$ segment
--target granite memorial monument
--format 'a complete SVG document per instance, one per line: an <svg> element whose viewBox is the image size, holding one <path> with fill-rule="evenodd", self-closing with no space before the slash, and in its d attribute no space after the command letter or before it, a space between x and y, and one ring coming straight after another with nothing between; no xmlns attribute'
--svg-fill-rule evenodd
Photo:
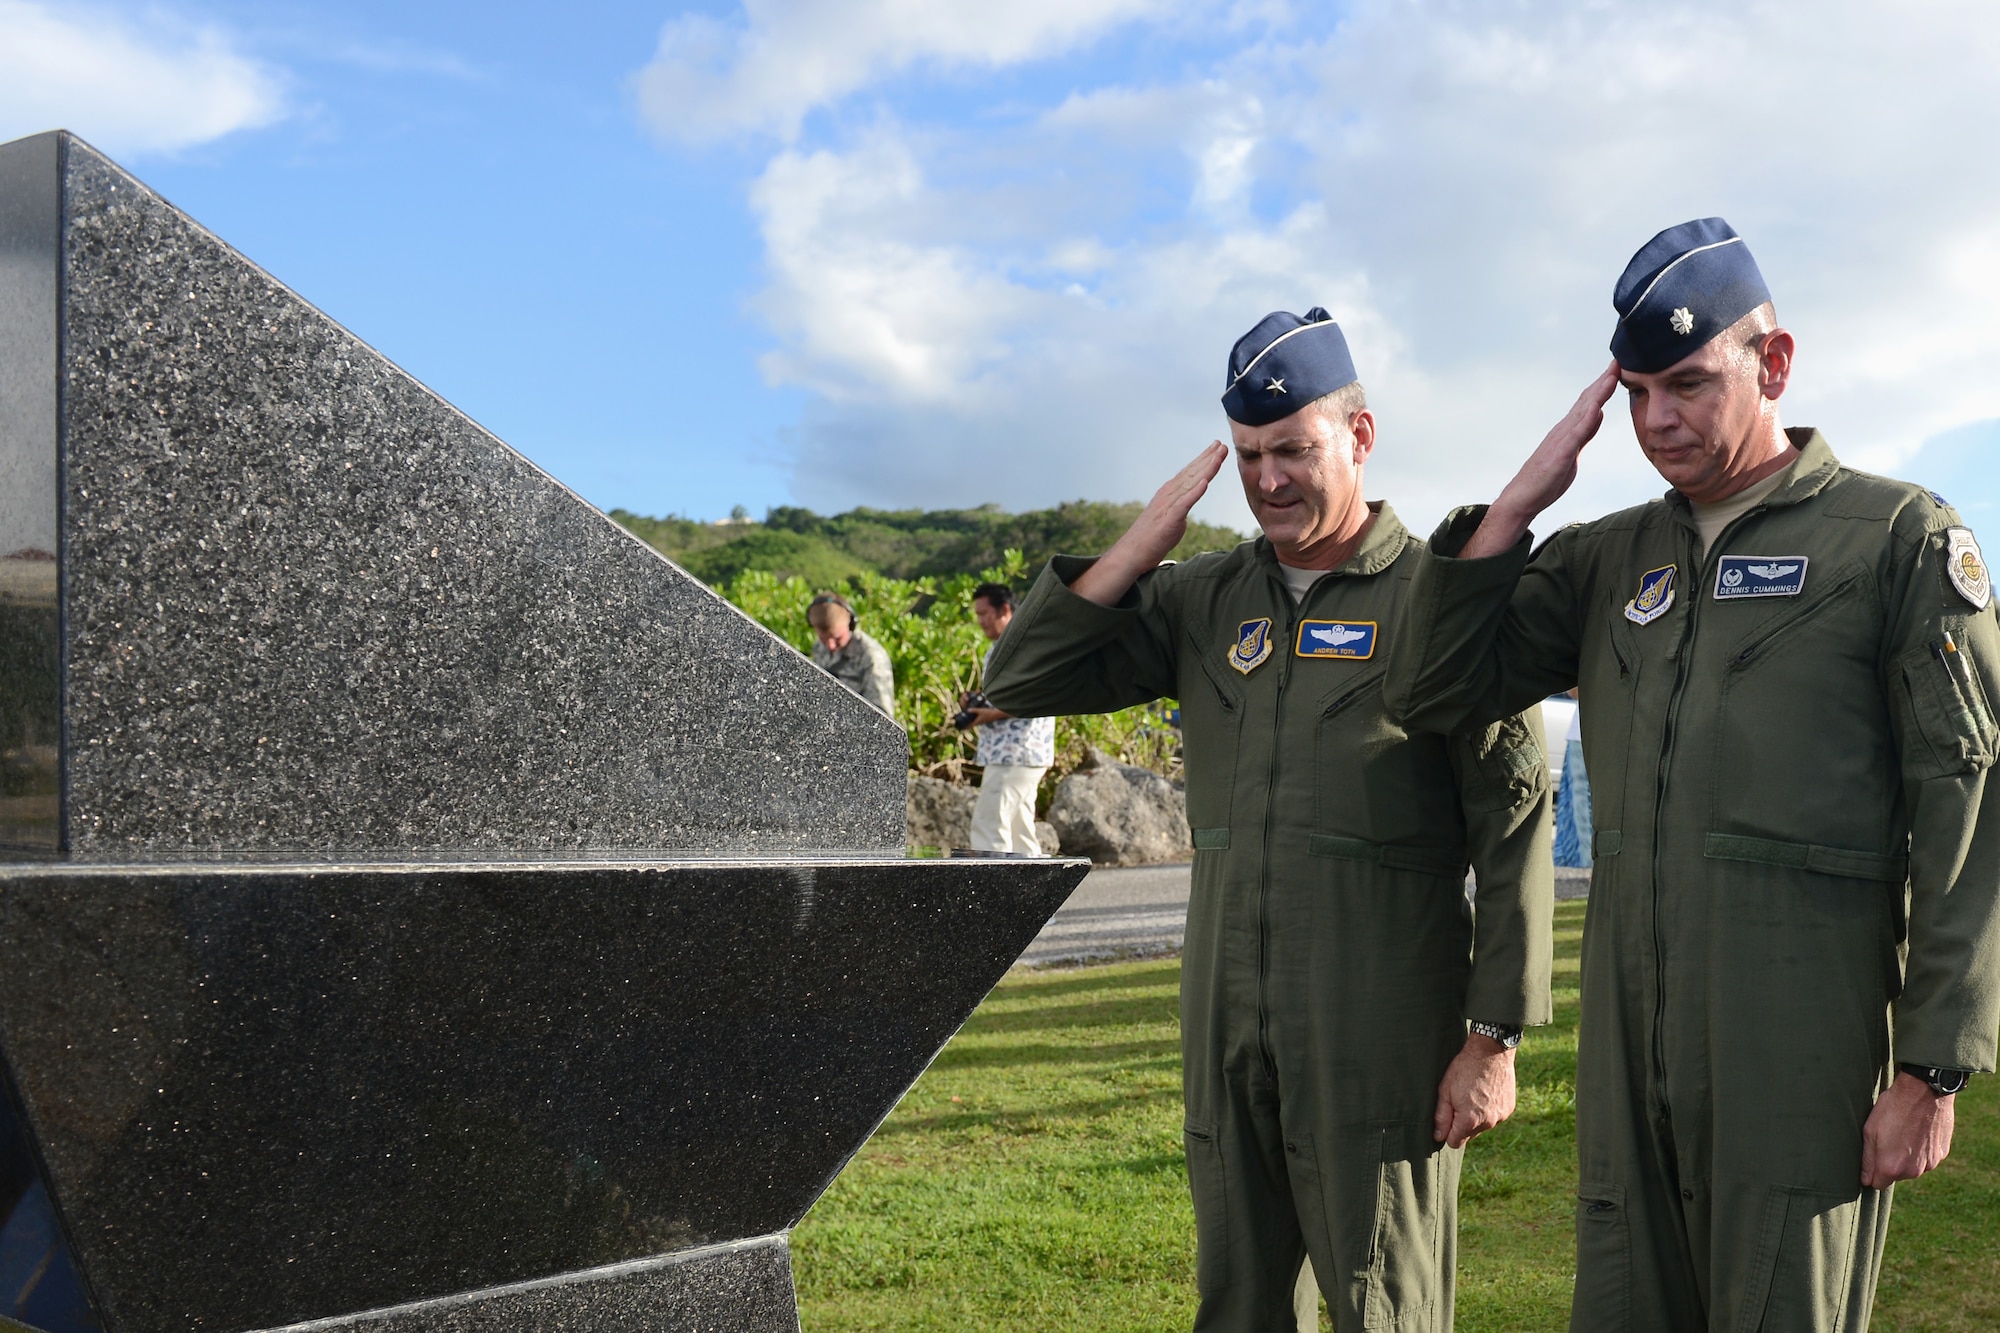
<svg viewBox="0 0 2000 1333"><path fill-rule="evenodd" d="M0 146L0 1065L0 1314L50 1330L796 1330L787 1233L1080 878L1082 862L902 859L907 744L901 730L73 135L54 132Z"/></svg>

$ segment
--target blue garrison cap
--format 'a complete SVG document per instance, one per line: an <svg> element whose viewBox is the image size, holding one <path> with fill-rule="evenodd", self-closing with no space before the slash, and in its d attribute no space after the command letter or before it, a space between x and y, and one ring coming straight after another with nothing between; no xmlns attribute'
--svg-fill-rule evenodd
<svg viewBox="0 0 2000 1333"><path fill-rule="evenodd" d="M1222 403L1229 418L1244 425L1261 426L1283 419L1318 398L1358 380L1342 331L1324 308L1314 307L1302 317L1283 311L1268 314L1234 345L1229 359L1228 380Z"/></svg>
<svg viewBox="0 0 2000 1333"><path fill-rule="evenodd" d="M1614 289L1614 306L1621 318L1609 346L1621 368L1640 373L1661 371L1695 352L1737 321L1772 298L1746 245L1723 219L1716 217L1688 222L1658 233L1633 256Z"/></svg>

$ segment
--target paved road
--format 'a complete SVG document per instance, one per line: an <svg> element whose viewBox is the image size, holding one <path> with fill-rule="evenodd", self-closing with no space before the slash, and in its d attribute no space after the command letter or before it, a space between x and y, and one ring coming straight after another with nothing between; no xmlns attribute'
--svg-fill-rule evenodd
<svg viewBox="0 0 2000 1333"><path fill-rule="evenodd" d="M1093 869L1019 959L1030 966L1060 965L1112 959L1172 955L1182 948L1190 883L1189 863L1158 866ZM1558 868L1556 893L1559 900L1588 896L1589 872Z"/></svg>
<svg viewBox="0 0 2000 1333"><path fill-rule="evenodd" d="M1110 958L1153 956L1177 953L1182 946L1190 884L1189 863L1156 866L1093 869L1023 954L1020 962L1032 965L1075 963Z"/></svg>

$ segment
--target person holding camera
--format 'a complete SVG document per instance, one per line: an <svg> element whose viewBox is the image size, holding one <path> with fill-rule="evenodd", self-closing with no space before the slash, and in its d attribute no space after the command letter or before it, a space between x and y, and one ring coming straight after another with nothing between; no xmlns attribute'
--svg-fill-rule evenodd
<svg viewBox="0 0 2000 1333"><path fill-rule="evenodd" d="M966 694L954 723L961 728L977 725L979 732L976 760L984 770L970 830L973 850L1042 855L1035 829L1036 799L1040 780L1054 761L1054 717L1016 718L993 706L982 692ZM996 644L1012 619L1015 603L1014 591L1005 584L988 582L974 589L973 614L985 638ZM990 664L993 650L989 648L986 661Z"/></svg>
<svg viewBox="0 0 2000 1333"><path fill-rule="evenodd" d="M842 596L831 592L818 594L807 608L807 618L819 643L811 650L814 663L887 716L894 718L894 678L890 657L881 644L857 628L858 619L852 605Z"/></svg>

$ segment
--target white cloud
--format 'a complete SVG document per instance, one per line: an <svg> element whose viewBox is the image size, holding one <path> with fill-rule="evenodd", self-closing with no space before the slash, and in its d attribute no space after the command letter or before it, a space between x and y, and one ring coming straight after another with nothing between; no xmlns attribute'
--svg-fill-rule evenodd
<svg viewBox="0 0 2000 1333"><path fill-rule="evenodd" d="M1337 219L1373 271L1397 276L1388 312L1445 389L1485 375L1499 388L1467 411L1419 407L1424 455L1484 466L1478 419L1505 426L1510 455L1528 447L1564 404L1558 368L1577 386L1605 359L1611 283L1628 256L1655 229L1687 218L1720 212L1746 234L1803 349L1787 419L1825 426L1841 454L1862 465L1892 468L1938 430L2000 412L2000 384L1986 370L2000 354L1999 176L1972 166L1966 149L2000 130L2000 106L1987 94L2000 46L2000 10L1969 2L1895 6L1839 0L1822 4L1602 4L1591 6L1368 5L1316 56L1317 89L1304 116L1318 190L1358 201ZM1661 488L1636 457L1627 426L1613 422L1573 509L1589 513ZM1490 489L1505 469L1484 467Z"/></svg>
<svg viewBox="0 0 2000 1333"><path fill-rule="evenodd" d="M745 0L743 25L730 25L701 14L683 14L664 25L654 59L637 75L636 89L642 114L654 131L673 140L703 141L754 130L794 139L804 116L879 79L920 64L991 69L1057 54L1164 5L1161 0L1009 0L1001 5L958 0Z"/></svg>
<svg viewBox="0 0 2000 1333"><path fill-rule="evenodd" d="M1506 5L1362 0L1335 29L1256 28L1173 83L1082 87L1037 119L877 120L829 146L785 148L768 163L754 195L771 278L756 302L778 337L766 374L818 391L800 426L795 492L804 503L1046 503L1075 495L1138 498L1224 426L1216 401L1228 345L1265 310L1326 304L1344 324L1384 426L1370 486L1422 524L1452 502L1489 497L1608 356L1611 285L1629 254L1661 226L1719 212L1746 234L1802 347L1787 420L1821 425L1850 462L1894 470L1929 436L2000 412L2000 190L1983 146L2000 136L2000 9L1957 0L1912 4L1624 0ZM1662 489L1614 418L1555 520L1601 512ZM810 94L730 104L731 122L794 126L800 110L914 57L860 34ZM755 23L717 48L733 96L761 84ZM1217 497L1208 512L1247 524L1240 498Z"/></svg>
<svg viewBox="0 0 2000 1333"><path fill-rule="evenodd" d="M235 50L226 36L211 28L184 29L130 22L104 10L20 0L0 0L0 141L58 127L73 130L109 152L130 155L183 148L273 121L282 113L283 100L276 74Z"/></svg>
<svg viewBox="0 0 2000 1333"><path fill-rule="evenodd" d="M1291 300L1301 281L1339 307L1349 330L1387 350L1397 341L1372 310L1365 279L1322 257L1333 249L1322 209L1308 204L1272 225L1084 255L1099 271L1083 281L1056 254L1015 262L943 239L911 240L904 221L914 199L936 199L905 144L879 132L869 145L850 154L780 155L755 191L775 275L758 301L782 340L764 366L770 378L818 390L800 430L794 492L828 508L855 502L1032 504L1058 498L1132 495L1198 449L1218 429L1221 359L1214 334Z"/></svg>
<svg viewBox="0 0 2000 1333"><path fill-rule="evenodd" d="M1037 303L1036 294L1007 281L965 247L925 242L909 234L909 212L925 191L919 168L907 146L884 136L852 153L779 154L752 195L763 222L773 279L759 303L788 346L766 358L765 370L772 379L809 385L833 403L887 398L912 407L953 397L992 368L994 326L1022 319Z"/></svg>

